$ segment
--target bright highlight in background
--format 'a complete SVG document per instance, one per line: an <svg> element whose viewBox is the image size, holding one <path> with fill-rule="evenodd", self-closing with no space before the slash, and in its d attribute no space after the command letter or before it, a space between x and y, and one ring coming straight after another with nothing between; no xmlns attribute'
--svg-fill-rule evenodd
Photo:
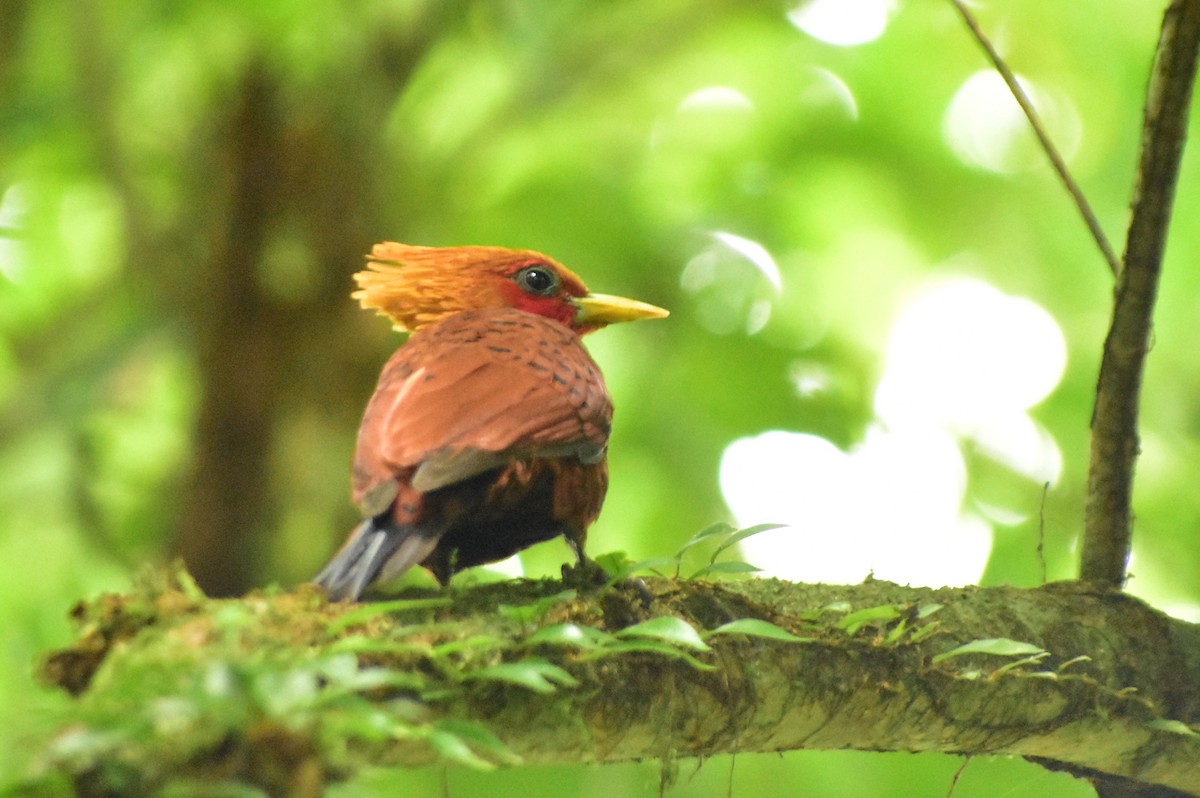
<svg viewBox="0 0 1200 798"><path fill-rule="evenodd" d="M1045 163L1045 155L1038 144L1026 118L1008 87L996 72L989 70L972 74L956 92L947 109L943 125L943 133L953 152L964 162L993 172L1010 173L1032 169ZM1035 108L1044 126L1065 158L1070 159L1078 150L1082 134L1082 126L1078 113L1068 98L1045 89L1019 76L1018 83Z"/></svg>
<svg viewBox="0 0 1200 798"><path fill-rule="evenodd" d="M28 210L21 186L11 186L0 197L0 277L16 283L22 275L24 254L23 248L17 236L24 225L24 219Z"/></svg>
<svg viewBox="0 0 1200 798"><path fill-rule="evenodd" d="M745 94L734 88L723 86L709 86L695 91L688 95L679 103L678 111L686 111L708 109L719 109L743 111L754 111L754 104Z"/></svg>
<svg viewBox="0 0 1200 798"><path fill-rule="evenodd" d="M773 299L782 289L782 276L775 259L763 245L756 241L724 231L707 231L711 244L688 262L681 275L681 286L695 301L701 323L713 333L728 334L741 330L750 335L760 331L769 320Z"/></svg>
<svg viewBox="0 0 1200 798"><path fill-rule="evenodd" d="M1040 483L1056 480L1062 464L1057 446L1036 425L1026 412L1049 394L1059 382L1066 366L1066 344L1059 326L1045 310L1029 299L1006 296L985 282L964 279L941 283L921 293L907 308L893 327L884 371L874 398L877 417L891 429L918 423L940 426L963 438L971 438L983 450L1012 469Z"/></svg>
<svg viewBox="0 0 1200 798"><path fill-rule="evenodd" d="M775 576L809 582L857 582L873 572L876 577L904 583L937 586L975 583L981 576L991 550L992 528L984 510L973 507L967 494L967 472L961 446L966 441L1014 470L1037 481L1055 481L1062 461L1055 441L1027 413L1057 385L1065 368L1066 350L1061 330L1048 313L1030 300L1008 296L984 282L962 279L929 285L903 312L893 327L884 372L876 393L876 417L860 443L845 452L818 436L777 430L733 442L723 455L720 476L724 496L740 525L777 521L789 527L751 537L742 544L746 559ZM1010 508L1018 518L1026 508Z"/></svg>
<svg viewBox="0 0 1200 798"><path fill-rule="evenodd" d="M845 46L859 45L873 41L882 35L895 5L894 0L809 0L801 3L788 13L788 18L795 27L812 37L832 45Z"/></svg>
<svg viewBox="0 0 1200 798"><path fill-rule="evenodd" d="M818 108L837 108L844 112L849 120L857 120L859 116L858 102L853 91L845 80L839 75L831 70L816 66L810 66L799 75L801 88L800 99L804 104Z"/></svg>

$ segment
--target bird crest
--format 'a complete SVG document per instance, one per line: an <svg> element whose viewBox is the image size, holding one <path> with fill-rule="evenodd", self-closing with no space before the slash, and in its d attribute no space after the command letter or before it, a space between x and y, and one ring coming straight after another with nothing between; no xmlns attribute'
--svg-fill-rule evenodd
<svg viewBox="0 0 1200 798"><path fill-rule="evenodd" d="M351 295L364 309L372 309L389 318L397 331L413 332L455 313L470 309L512 306L511 277L522 268L534 264L544 265L555 272L567 293L574 296L586 295L587 289L579 278L563 266L547 256L531 250L517 250L488 246L427 247L389 242L375 244L367 260L367 268L353 275L359 289Z"/></svg>

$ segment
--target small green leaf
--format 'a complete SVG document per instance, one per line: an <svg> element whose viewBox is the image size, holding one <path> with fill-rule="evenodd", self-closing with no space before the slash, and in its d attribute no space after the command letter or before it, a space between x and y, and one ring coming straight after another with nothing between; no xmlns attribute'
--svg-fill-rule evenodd
<svg viewBox="0 0 1200 798"><path fill-rule="evenodd" d="M772 623L758 619L740 619L725 624L705 633L704 638L710 638L717 635L736 634L775 640L800 643L816 642L814 637L799 637Z"/></svg>
<svg viewBox="0 0 1200 798"><path fill-rule="evenodd" d="M1084 655L1080 655L1064 662L1058 667L1057 672L1061 674L1066 669L1075 665L1091 661L1091 657Z"/></svg>
<svg viewBox="0 0 1200 798"><path fill-rule="evenodd" d="M528 624L536 620L538 613L538 608L532 604L515 605L499 604L496 609L501 616L521 624Z"/></svg>
<svg viewBox="0 0 1200 798"><path fill-rule="evenodd" d="M903 617L897 625L888 633L884 640L885 645L895 645L904 635L908 629L908 619Z"/></svg>
<svg viewBox="0 0 1200 798"><path fill-rule="evenodd" d="M360 670L357 657L347 653L334 653L336 654L322 656L320 660L314 663L314 670L318 671L328 683L334 684L351 680L358 677Z"/></svg>
<svg viewBox="0 0 1200 798"><path fill-rule="evenodd" d="M640 561L631 565L627 575L641 571L660 569L666 566L673 566L678 563L678 559L674 557L662 556Z"/></svg>
<svg viewBox="0 0 1200 798"><path fill-rule="evenodd" d="M584 649L592 649L604 644L606 640L611 640L612 636L599 630L581 626L574 623L562 623L544 627L531 635L524 641L528 645L541 644L574 647Z"/></svg>
<svg viewBox="0 0 1200 798"><path fill-rule="evenodd" d="M653 571L657 573L657 569L669 567L673 570L679 566L679 558L662 556L635 562L625 562L617 572L609 571L613 574L608 583L609 587L616 584L639 572L648 571Z"/></svg>
<svg viewBox="0 0 1200 798"><path fill-rule="evenodd" d="M404 672L380 667L363 669L353 678L329 683L320 692L314 704L326 704L348 694L384 688L397 689L419 692L427 686L425 681L417 672Z"/></svg>
<svg viewBox="0 0 1200 798"><path fill-rule="evenodd" d="M495 760L507 765L521 764L521 758L493 733L488 729L478 723L465 720L447 719L436 722L435 727L439 730L447 731L467 743L474 749L484 751Z"/></svg>
<svg viewBox="0 0 1200 798"><path fill-rule="evenodd" d="M1028 665L1034 665L1040 663L1041 660L1050 655L1049 651L1042 651L1029 657L1024 658L1006 664L998 668L989 675L992 678L999 676L1011 670ZM1054 677L1056 675L1049 672L1048 676Z"/></svg>
<svg viewBox="0 0 1200 798"><path fill-rule="evenodd" d="M626 640L607 645L583 656L583 661L590 661L623 654L634 653L650 653L684 661L697 670L708 671L717 670L716 666L703 663L687 652L670 644L648 640Z"/></svg>
<svg viewBox="0 0 1200 798"><path fill-rule="evenodd" d="M418 653L428 654L433 649L426 643L416 643L386 638L377 639L355 635L339 639L329 646L327 650L334 653L395 654Z"/></svg>
<svg viewBox="0 0 1200 798"><path fill-rule="evenodd" d="M689 549L703 541L714 536L729 535L735 531L735 527L725 522L717 522L696 533L678 549L675 556L678 558Z"/></svg>
<svg viewBox="0 0 1200 798"><path fill-rule="evenodd" d="M991 638L972 641L951 650L935 656L932 660L933 664L955 657L967 654L983 654L1001 656L1025 656L1043 653L1043 649L1035 645L1005 638Z"/></svg>
<svg viewBox="0 0 1200 798"><path fill-rule="evenodd" d="M715 574L743 574L761 571L763 569L748 563L740 561L723 561L711 563L700 569L688 578L692 580Z"/></svg>
<svg viewBox="0 0 1200 798"><path fill-rule="evenodd" d="M1050 681L1058 681L1060 677L1059 673L1041 670L1022 674L1023 678L1033 678L1042 679ZM997 675L994 672L992 676Z"/></svg>
<svg viewBox="0 0 1200 798"><path fill-rule="evenodd" d="M325 658L312 668L313 676L319 676L322 683L317 700L323 702L336 699L347 694L362 692L384 687L417 691L425 687L425 681L419 671L399 670L381 667L359 667L357 657L347 653Z"/></svg>
<svg viewBox="0 0 1200 798"><path fill-rule="evenodd" d="M462 737L457 734L447 731L435 729L429 732L425 739L431 748L441 756L444 760L479 770L492 770L496 768L495 763L490 762L476 754Z"/></svg>
<svg viewBox="0 0 1200 798"><path fill-rule="evenodd" d="M850 613L837 622L836 627L845 630L847 634L853 635L863 626L874 621L889 621L901 617L901 609L896 605L881 605L860 610Z"/></svg>
<svg viewBox="0 0 1200 798"><path fill-rule="evenodd" d="M615 551L601 554L593 558L593 561L609 574L616 574L621 572L635 562L623 551Z"/></svg>
<svg viewBox="0 0 1200 798"><path fill-rule="evenodd" d="M1194 737L1200 737L1196 730L1181 721L1170 719L1154 719L1143 724L1148 728L1158 731L1168 732L1180 735Z"/></svg>
<svg viewBox="0 0 1200 798"><path fill-rule="evenodd" d="M487 650L499 648L505 645L506 641L496 637L487 635L474 635L469 637L444 643L432 648L431 655L434 659L444 657L467 650Z"/></svg>
<svg viewBox="0 0 1200 798"><path fill-rule="evenodd" d="M764 523L741 529L735 532L719 545L712 556L712 561L715 561L720 554L727 549L748 538L764 532L785 527L785 524L771 523Z"/></svg>
<svg viewBox="0 0 1200 798"><path fill-rule="evenodd" d="M675 616L661 616L623 629L617 632L615 636L624 638L633 637L653 639L701 651L709 650L696 629L685 621Z"/></svg>
<svg viewBox="0 0 1200 798"><path fill-rule="evenodd" d="M199 603L208 598L202 589L185 567L180 566L176 569L174 575L179 584L180 590L189 600Z"/></svg>
<svg viewBox="0 0 1200 798"><path fill-rule="evenodd" d="M913 629L908 640L912 643L916 643L922 640L931 634L939 628L939 624L935 621Z"/></svg>
<svg viewBox="0 0 1200 798"><path fill-rule="evenodd" d="M556 685L575 686L579 683L570 673L558 666L540 659L527 659L519 662L498 664L467 674L466 679L476 681L499 681L524 687L538 693L544 694L554 692Z"/></svg>
<svg viewBox="0 0 1200 798"><path fill-rule="evenodd" d="M805 612L801 617L805 620L817 620L823 615L829 612L848 612L853 608L848 601L840 600L828 604L818 609Z"/></svg>
<svg viewBox="0 0 1200 798"><path fill-rule="evenodd" d="M929 604L924 604L919 607L917 615L917 619L924 619L936 613L942 609L944 605L939 603L933 603Z"/></svg>

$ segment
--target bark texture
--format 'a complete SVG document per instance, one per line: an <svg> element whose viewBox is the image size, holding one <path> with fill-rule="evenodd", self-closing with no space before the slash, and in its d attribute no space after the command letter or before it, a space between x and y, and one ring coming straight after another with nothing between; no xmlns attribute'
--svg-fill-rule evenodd
<svg viewBox="0 0 1200 798"><path fill-rule="evenodd" d="M1123 586L1132 532L1132 490L1134 466L1139 449L1138 418L1142 377L1151 337L1152 318L1181 161L1200 46L1200 0L1174 0L1167 9L1147 93L1140 157L1123 262L1115 290L1113 316L1104 347L1092 424L1085 533L1080 578L1115 588Z"/></svg>

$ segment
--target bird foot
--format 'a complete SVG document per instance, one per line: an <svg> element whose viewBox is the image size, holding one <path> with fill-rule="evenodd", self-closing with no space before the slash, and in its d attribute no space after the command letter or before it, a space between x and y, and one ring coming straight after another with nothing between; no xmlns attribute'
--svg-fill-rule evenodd
<svg viewBox="0 0 1200 798"><path fill-rule="evenodd" d="M654 597L646 584L641 578L634 576L626 577L613 582L613 578L601 565L585 557L575 567L564 563L562 567L562 578L564 586L576 589L583 593L595 592L608 585L624 590L629 590L636 593L644 609L649 609L653 603Z"/></svg>
<svg viewBox="0 0 1200 798"><path fill-rule="evenodd" d="M611 575L602 567L594 561L586 557L579 560L577 565L571 566L564 563L562 567L562 578L564 586L575 588L583 592L591 592L603 587L610 581Z"/></svg>

